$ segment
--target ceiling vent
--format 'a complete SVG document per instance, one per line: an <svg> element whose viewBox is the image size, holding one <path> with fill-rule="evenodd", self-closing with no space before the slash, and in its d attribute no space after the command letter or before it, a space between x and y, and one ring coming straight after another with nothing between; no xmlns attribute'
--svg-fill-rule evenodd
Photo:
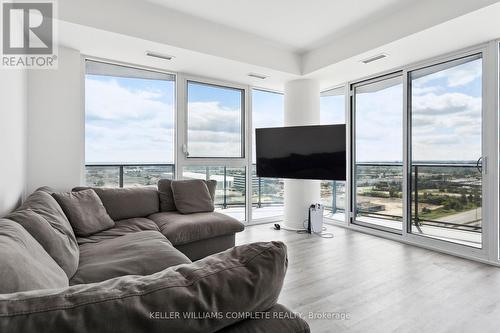
<svg viewBox="0 0 500 333"><path fill-rule="evenodd" d="M174 57L174 56L163 54L158 53L149 51L147 51L146 54L148 56L165 60L169 60L169 61L173 59Z"/></svg>
<svg viewBox="0 0 500 333"><path fill-rule="evenodd" d="M382 53L365 59L361 61L362 63L367 64L371 63L372 62L380 60L387 57L387 54Z"/></svg>
<svg viewBox="0 0 500 333"><path fill-rule="evenodd" d="M263 80L264 78L265 80L268 76L260 74L253 73L249 73L248 76L251 77Z"/></svg>

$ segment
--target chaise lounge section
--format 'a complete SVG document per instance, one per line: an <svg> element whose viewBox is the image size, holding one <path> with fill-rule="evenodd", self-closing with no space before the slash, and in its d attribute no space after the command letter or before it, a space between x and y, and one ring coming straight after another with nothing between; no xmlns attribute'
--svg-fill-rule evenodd
<svg viewBox="0 0 500 333"><path fill-rule="evenodd" d="M159 180L158 189L151 187L119 188L93 188L101 200L111 218L119 225L118 230L107 230L100 234L93 235L90 240L94 240L110 236L115 232L120 233L128 228L132 230L158 230L178 249L192 260L198 260L208 255L223 251L235 245L235 233L244 231L244 225L237 220L227 215L216 212L203 212L187 214L183 214L176 210L172 192L164 189L170 186L171 180ZM214 199L216 183L211 181L211 194ZM77 187L72 190L78 191L89 189L89 187ZM193 193L193 200L196 200L196 193ZM81 239L78 243L89 241ZM169 202L170 206L164 203Z"/></svg>

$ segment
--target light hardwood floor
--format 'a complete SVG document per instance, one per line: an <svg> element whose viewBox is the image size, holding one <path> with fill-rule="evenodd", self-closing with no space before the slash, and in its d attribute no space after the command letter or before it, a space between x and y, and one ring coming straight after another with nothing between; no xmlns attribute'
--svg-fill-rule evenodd
<svg viewBox="0 0 500 333"><path fill-rule="evenodd" d="M333 226L328 226L328 231L334 232L334 239L325 239L317 236L272 229L272 224L248 226L245 231L237 235L237 244L259 241L280 240L288 246L289 266L284 286L279 301L294 311L306 314L310 312L336 312L349 314L349 320L307 320L313 332L411 332L500 332L500 268L491 266Z"/></svg>

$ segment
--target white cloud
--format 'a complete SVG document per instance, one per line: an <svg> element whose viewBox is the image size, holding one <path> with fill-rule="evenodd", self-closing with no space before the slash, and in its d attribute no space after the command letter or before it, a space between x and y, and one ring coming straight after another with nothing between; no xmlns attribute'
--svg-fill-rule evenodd
<svg viewBox="0 0 500 333"><path fill-rule="evenodd" d="M159 113L173 112L172 105L167 105L160 99L166 91L162 94L156 91L135 90L122 86L114 79L105 81L87 78L85 86L86 92L86 116L93 119L124 121L130 119L140 119L153 118Z"/></svg>
<svg viewBox="0 0 500 333"><path fill-rule="evenodd" d="M158 162L169 163L173 162L174 139L173 106L164 102L162 98L166 92L155 89L143 89L135 90L120 84L117 80L112 79L104 81L87 78L86 83L86 162ZM241 110L222 107L219 102L189 102L189 149L192 156L239 156L241 147Z"/></svg>
<svg viewBox="0 0 500 333"><path fill-rule="evenodd" d="M217 101L211 101L209 102L190 102L188 105L188 148L190 156L217 157L236 157L241 155L241 136L242 131L241 110L224 107Z"/></svg>
<svg viewBox="0 0 500 333"><path fill-rule="evenodd" d="M137 162L148 163L157 162L168 163L173 162L174 135L173 112L173 105L168 104L160 99L169 91L147 90L136 90L120 85L117 80L111 79L105 81L87 78L86 83L86 161L103 163L110 162Z"/></svg>
<svg viewBox="0 0 500 333"><path fill-rule="evenodd" d="M448 93L437 95L433 93L429 93L421 96L414 97L412 101L412 111L414 115L422 115L429 114L433 116L447 114L463 113L465 111L480 112L482 103L481 98L468 95L461 93Z"/></svg>
<svg viewBox="0 0 500 333"><path fill-rule="evenodd" d="M445 79L446 81L447 87L453 88L466 86L468 84L481 77L482 73L481 67L482 65L482 59L478 59L463 64L439 71L416 79L412 82L413 88L429 90L433 88L437 88L429 84L438 80Z"/></svg>
<svg viewBox="0 0 500 333"><path fill-rule="evenodd" d="M402 161L402 150L403 144L402 133L403 129L402 124L403 119L402 100L402 85L397 85L377 92L359 94L356 99L356 157L358 162L389 161Z"/></svg>
<svg viewBox="0 0 500 333"><path fill-rule="evenodd" d="M482 102L481 98L459 93L447 93L439 95L431 93L425 95L414 97L412 113L412 144L413 158L417 160L441 160L464 161L477 159L481 154L481 116Z"/></svg>
<svg viewBox="0 0 500 333"><path fill-rule="evenodd" d="M188 114L189 130L201 130L217 132L229 132L233 133L241 131L241 109L232 109L221 106L219 102L213 101L209 102L190 102L188 105Z"/></svg>

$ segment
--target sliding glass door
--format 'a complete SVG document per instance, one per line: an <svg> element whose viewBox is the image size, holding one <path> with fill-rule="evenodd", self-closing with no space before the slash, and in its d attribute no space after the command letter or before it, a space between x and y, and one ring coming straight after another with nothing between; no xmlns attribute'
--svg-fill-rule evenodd
<svg viewBox="0 0 500 333"><path fill-rule="evenodd" d="M409 105L411 128L410 154L411 224L409 230L412 234L430 237L475 247L482 247L482 203L483 199L482 152L482 55L477 54L419 69L409 73Z"/></svg>
<svg viewBox="0 0 500 333"><path fill-rule="evenodd" d="M346 191L346 181L331 181L325 180L321 182L321 191L320 195L324 210L324 216L329 219L340 221L345 221L345 211L346 199L345 195ZM324 125L345 124L345 107L346 103L345 98L345 87L343 86L322 92L320 96L320 125Z"/></svg>
<svg viewBox="0 0 500 333"><path fill-rule="evenodd" d="M252 92L252 186L252 223L261 223L282 220L284 212L284 180L277 178L265 178L257 177L256 172L255 128L281 127L284 126L284 96L280 93L257 89L253 89Z"/></svg>
<svg viewBox="0 0 500 333"><path fill-rule="evenodd" d="M483 248L483 213L485 188L483 178L486 174L485 148L483 142L483 54L478 52L444 61L431 63L400 72L356 83L351 85L351 194L351 224L402 234L416 241L429 244L438 240L478 248Z"/></svg>
<svg viewBox="0 0 500 333"><path fill-rule="evenodd" d="M355 84L351 87L352 99L352 131L353 135L352 172L352 202L354 215L353 223L365 226L399 233L402 228L403 210L402 188L403 182L403 88L401 72Z"/></svg>

